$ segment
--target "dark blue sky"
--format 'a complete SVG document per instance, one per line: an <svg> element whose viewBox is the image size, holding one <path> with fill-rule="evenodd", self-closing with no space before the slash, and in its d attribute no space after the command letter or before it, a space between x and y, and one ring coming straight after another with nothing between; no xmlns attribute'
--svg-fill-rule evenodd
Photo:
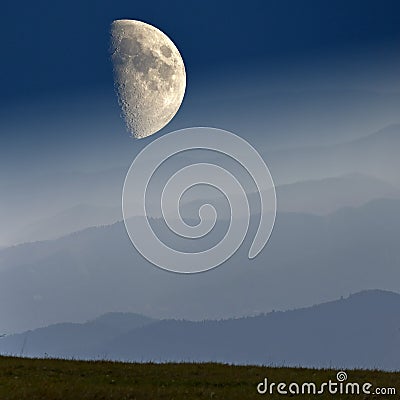
<svg viewBox="0 0 400 400"><path fill-rule="evenodd" d="M112 85L111 66L108 59L108 28L113 19L130 18L144 20L158 27L172 37L184 56L189 78L195 79L216 67L234 69L243 64L258 65L268 62L278 65L294 58L306 60L320 54L361 47L366 48L400 39L400 2L395 0L376 1L366 0L308 0L298 1L294 0L198 1L120 1L28 1L12 1L2 10L0 29L3 40L2 70L0 76L2 102L54 92L71 91L85 91L98 85Z"/></svg>
<svg viewBox="0 0 400 400"><path fill-rule="evenodd" d="M393 123L399 123L400 87L400 52L400 2L393 0L378 1L364 0L248 0L241 3L232 1L136 1L132 0L96 1L21 1L7 4L1 15L0 29L3 45L0 79L0 175L11 180L11 172L59 170L94 170L129 164L133 156L147 141L135 142L126 134L113 86L112 68L108 52L110 23L117 18L139 19L155 25L169 35L181 51L187 71L188 84L182 107L174 119L159 134L190 126L213 126L234 131L261 148L344 142L352 138L369 134Z"/></svg>

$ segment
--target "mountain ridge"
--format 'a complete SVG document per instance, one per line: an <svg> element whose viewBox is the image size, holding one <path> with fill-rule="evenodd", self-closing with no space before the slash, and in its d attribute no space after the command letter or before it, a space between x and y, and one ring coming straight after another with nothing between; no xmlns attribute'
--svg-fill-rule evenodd
<svg viewBox="0 0 400 400"><path fill-rule="evenodd" d="M65 328L69 324L59 324L16 335L11 335L0 340L0 353L5 354L18 354L17 350L23 348L23 355L34 357L45 356L90 359L105 358L118 361L165 362L218 362L238 364L315 367L319 368L332 367L400 370L400 346L400 293L371 288L340 299L291 310L271 312L254 316L216 320L194 321L172 319L156 320L130 313L110 313L109 317L125 317L144 320L131 329L122 329L117 325L113 326L114 330L92 341L78 337L75 346L66 346L60 338L58 329ZM103 315L84 324L75 324L82 328L107 317ZM59 341L58 348L53 344L56 337Z"/></svg>

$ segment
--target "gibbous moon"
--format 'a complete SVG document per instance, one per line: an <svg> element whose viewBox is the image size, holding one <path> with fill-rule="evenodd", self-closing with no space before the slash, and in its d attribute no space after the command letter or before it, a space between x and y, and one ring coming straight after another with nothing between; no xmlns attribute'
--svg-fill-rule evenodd
<svg viewBox="0 0 400 400"><path fill-rule="evenodd" d="M122 111L128 129L135 138L143 138L155 133L167 125L177 112L183 100L186 84L186 74L182 57L173 42L162 32L153 26L136 20L116 20L111 24L112 56L111 54L114 70L115 82Z"/></svg>

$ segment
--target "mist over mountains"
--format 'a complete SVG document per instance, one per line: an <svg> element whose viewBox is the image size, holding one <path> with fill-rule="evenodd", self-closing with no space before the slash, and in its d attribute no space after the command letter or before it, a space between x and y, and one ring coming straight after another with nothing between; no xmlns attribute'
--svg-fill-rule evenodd
<svg viewBox="0 0 400 400"><path fill-rule="evenodd" d="M82 324L59 324L0 339L0 353L39 357L58 357L92 359L104 359L146 362L206 362L210 361L227 363L314 367L321 368L357 368L393 370L400 370L400 294L391 292L372 290L358 293L345 298L311 307L244 318L196 322L181 320L154 320L135 314L112 313Z"/></svg>
<svg viewBox="0 0 400 400"><path fill-rule="evenodd" d="M266 312L304 307L370 288L397 291L400 280L398 242L400 231L399 159L397 155L399 147L400 125L393 125L375 134L342 144L281 150L263 154L275 179L278 201L278 215L272 236L265 250L254 260L248 260L247 253L260 216L252 209L250 229L243 245L234 256L218 268L205 274L186 276L167 273L156 268L139 255L130 242L121 219L121 193L127 167L92 173L61 174L56 172L20 182L1 182L0 233L0 332L15 333L66 321L83 322L107 312L137 313L155 319L177 319L196 320L250 316ZM216 228L202 243L206 249L224 235L229 216L218 193L208 197L205 192L196 193L182 204L182 214L192 223L196 223L196 212L206 200L222 210ZM196 250L195 243L183 242L166 231L161 220L152 217L154 227L160 230L162 239L174 248ZM75 327L64 326L66 334L60 337L75 337ZM97 342L112 338L112 327ZM257 195L249 191L249 201L255 203ZM177 352L187 357L199 355ZM245 362L238 353L237 362ZM382 361L388 369L391 361ZM115 357L124 357L116 350Z"/></svg>
<svg viewBox="0 0 400 400"><path fill-rule="evenodd" d="M299 148L289 150L265 151L263 155L269 166L275 182L278 198L278 210L284 212L297 212L324 215L344 207L362 205L374 199L385 198L400 198L400 182L398 176L400 165L397 153L400 146L400 125L391 125L371 135L342 144ZM124 179L128 168L124 167L92 173L54 173L32 178L28 175L22 180L1 184L0 217L2 223L0 227L0 245L5 246L26 242L59 238L64 235L90 227L110 224L121 220L121 196ZM198 205L210 200L221 206L221 198L219 194L210 197L197 193L183 202L181 210L189 216L193 216L193 209L197 214ZM223 206L220 218L227 218L229 214ZM257 197L249 190L250 197ZM173 163L169 170L174 169Z"/></svg>
<svg viewBox="0 0 400 400"><path fill-rule="evenodd" d="M280 213L267 249L252 261L246 257L258 221L252 223L244 244L234 256L218 268L207 273L190 276L172 274L158 269L144 259L130 243L122 223L82 231L57 240L25 244L0 250L0 328L7 332L15 332L64 321L80 321L89 319L107 311L135 312L157 318L207 319L247 315L304 306L331 299L353 292L370 288L397 290L400 278L398 244L400 233L400 200L377 200L357 208L344 208L326 216L295 213ZM224 227L217 226L205 245L212 243L223 233ZM180 242L166 238L173 247L179 248Z"/></svg>
<svg viewBox="0 0 400 400"><path fill-rule="evenodd" d="M370 135L346 142L330 146L320 146L299 148L266 154L273 174L280 183L290 183L307 179L321 179L351 173L357 173L377 178L399 187L400 183L399 170L399 161L397 155L400 144L400 124L392 124Z"/></svg>
<svg viewBox="0 0 400 400"><path fill-rule="evenodd" d="M400 370L400 83L399 77L400 3L391 0L381 7L374 2L346 2L336 7L324 2L260 2L245 5L220 2L184 4L133 2L45 2L41 4L15 2L4 8L1 28L6 42L0 111L0 353L28 357L57 357L135 361L210 361L243 364ZM181 196L178 217L176 199L168 201L169 213L193 226L201 222L200 207L208 203L216 207L218 218L213 230L196 241L173 233L162 217L160 199L165 184L177 170L194 163L207 162L226 168L243 185L251 209L249 232L238 251L216 269L195 275L171 274L150 264L133 246L123 223L121 201L124 181L133 159L152 142L169 132L197 126L221 128L239 135L259 152L269 168L276 187L277 203L276 223L268 244L254 260L247 257L263 210L256 182L265 190L265 181L253 182L245 168L239 173L240 148L232 158L205 152L188 151L163 163L149 189L147 209L132 208L135 214L145 212L163 244L186 253L213 248L229 230L231 217L227 199L216 188L192 187ZM109 23L118 18L134 18L154 25L170 36L184 58L187 81L186 95L176 116L154 136L135 141L126 132L113 83L109 44ZM242 202L232 219L247 227L248 210ZM132 184L132 201L142 201L143 190ZM141 215L129 215L130 221L140 227ZM65 374L50 372L58 384ZM158 249L151 241L150 252L159 255ZM161 155L154 151L148 156L159 161ZM14 386L24 383L10 375ZM264 212L275 203L269 197ZM232 142L220 141L228 151ZM145 166L135 171L143 178Z"/></svg>

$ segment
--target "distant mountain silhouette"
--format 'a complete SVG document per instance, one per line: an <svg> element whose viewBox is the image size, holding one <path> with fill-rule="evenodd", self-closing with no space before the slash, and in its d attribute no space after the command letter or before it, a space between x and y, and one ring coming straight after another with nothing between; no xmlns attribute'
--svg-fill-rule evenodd
<svg viewBox="0 0 400 400"><path fill-rule="evenodd" d="M54 354L60 357L73 356L77 357L85 353L89 349L101 344L118 336L153 322L153 319L136 314L128 313L108 313L100 317L82 324L76 323L61 323L42 328L32 331L28 331L22 334L6 337L4 341L0 343L1 350L16 355L33 355L37 356L49 354ZM98 357L105 355L99 353Z"/></svg>
<svg viewBox="0 0 400 400"><path fill-rule="evenodd" d="M20 245L0 251L0 332L12 333L68 320L82 321L90 319L106 310L130 311L158 318L213 319L244 315L306 306L372 287L390 290L398 290L400 271L398 267L398 254L400 231L400 200L376 200L358 208L345 208L326 216L290 213L279 213L269 244L255 260L248 260L247 254L258 220L254 218L247 238L237 253L219 268L196 276L184 276L167 273L158 269L144 259L131 244L122 223L104 227L88 229L57 240ZM227 227L217 224L205 246L215 243ZM180 238L167 239L167 232L163 232L160 238L180 249ZM194 242L182 248L190 249L196 247Z"/></svg>
<svg viewBox="0 0 400 400"><path fill-rule="evenodd" d="M356 207L377 199L386 198L400 198L400 189L380 179L362 174L355 173L341 176L322 179L309 180L276 186L279 212L288 212L307 213L319 215L325 215L333 212L345 207ZM189 202L182 202L182 215L187 216L194 215L194 210L197 211L201 205L210 200L213 205L223 210L223 217L228 218L230 214L226 206L224 208L225 200L220 196L211 199L203 198L197 194L196 199ZM249 193L250 201L257 201L258 193Z"/></svg>
<svg viewBox="0 0 400 400"><path fill-rule="evenodd" d="M104 171L104 182L95 174L89 174L95 182L88 183L88 174L82 174L78 174L67 184L70 185L69 193L80 192L83 199L91 202L86 204L78 204L55 213L50 216L39 218L22 226L15 228L12 222L7 223L7 215L4 219L5 225L14 227L6 235L9 243L23 243L46 240L51 240L91 227L111 224L122 220L122 213L120 204L120 189L114 182L119 177L120 182L125 171L121 170ZM289 212L303 212L320 215L329 213L346 206L358 206L374 199L383 198L400 198L400 189L399 189L380 179L360 174L349 174L344 176L315 180L310 180L289 184L277 186L276 190L278 197L280 211ZM220 207L219 218L228 218L229 212L221 196L211 198L197 194L193 196L195 200L182 200L182 215L192 216L197 212L199 207L207 201L211 201L215 205ZM49 198L53 208L66 206L66 200L73 202L79 200L70 195L65 195L61 200ZM115 206L97 205L94 197L104 200L110 204L114 202ZM258 194L250 193L250 201L257 202ZM106 196L104 192L107 187L111 190ZM112 201L110 193L115 193ZM39 197L36 202L41 204ZM45 211L38 211L38 215Z"/></svg>
<svg viewBox="0 0 400 400"><path fill-rule="evenodd" d="M270 169L277 186L279 209L283 211L326 214L346 206L358 206L374 199L399 197L400 187L399 173L400 163L398 155L400 148L400 124L389 126L375 133L349 142L332 145L296 148L277 151L266 149L262 154ZM51 173L40 175L24 176L19 179L0 179L1 200L0 215L0 245L12 245L24 242L50 239L91 226L96 226L121 220L121 192L128 166L95 172ZM182 155L179 161L193 162L194 156ZM173 171L177 164L163 166L163 173ZM203 156L198 159L204 162L210 158L215 160L215 155ZM194 196L194 204L198 204L202 196ZM29 192L29 202L25 194ZM158 198L153 201L158 205Z"/></svg>
<svg viewBox="0 0 400 400"><path fill-rule="evenodd" d="M50 217L32 223L25 227L22 231L15 234L14 238L10 238L12 242L23 243L35 241L50 240L54 239L91 227L106 225L110 225L122 219L122 213L120 207L101 206L84 204L80 204L67 209Z"/></svg>
<svg viewBox="0 0 400 400"><path fill-rule="evenodd" d="M300 148L267 153L266 159L277 182L284 183L314 179L321 179L353 173L363 174L375 177L400 187L400 177L398 173L400 166L398 154L400 147L400 124L392 124L372 134L349 142L328 146L320 146Z"/></svg>
<svg viewBox="0 0 400 400"><path fill-rule="evenodd" d="M286 185L277 186L277 192L279 204L279 210L287 212L297 212L324 215L334 212L344 207L357 207L376 199L393 197L400 198L400 190L392 185L380 179L365 175L353 173L338 177L334 177L317 180L304 181Z"/></svg>
<svg viewBox="0 0 400 400"><path fill-rule="evenodd" d="M0 220L0 244L11 245L27 242L48 239L54 239L62 235L77 231L84 228L115 222L121 219L121 192L126 172L125 168L116 168L93 173L76 172L66 173L55 172L36 176L25 176L18 180L3 180L0 184L1 195ZM29 193L29 201L27 201L27 193Z"/></svg>
<svg viewBox="0 0 400 400"><path fill-rule="evenodd" d="M80 325L62 324L0 339L0 352L5 353L18 353L22 342L26 355L86 358L106 357L111 359L130 361L213 361L244 364L258 364L315 367L353 368L358 367L370 369L400 370L400 294L377 290L369 290L352 295L347 298L306 308L251 317L216 321L193 322L181 320L165 320L156 322L140 317L127 314L112 318L104 317L87 324ZM105 324L110 330L104 335L103 319L111 321L113 326ZM132 318L136 327L128 331ZM75 336L68 332L75 328Z"/></svg>

